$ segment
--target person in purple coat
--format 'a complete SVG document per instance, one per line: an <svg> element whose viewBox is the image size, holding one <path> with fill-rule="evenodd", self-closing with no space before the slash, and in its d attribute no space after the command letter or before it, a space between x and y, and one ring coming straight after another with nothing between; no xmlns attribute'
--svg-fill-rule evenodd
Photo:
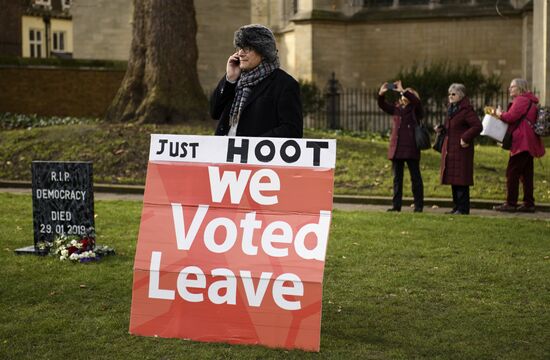
<svg viewBox="0 0 550 360"><path fill-rule="evenodd" d="M419 166L420 156L420 151L416 145L414 132L419 120L423 117L423 111L419 96L417 92L411 88L404 89L400 80L392 84L384 83L379 90L378 105L383 111L393 116L393 122L388 151L388 157L392 162L393 184L393 192L392 207L387 211L401 211L402 203L402 195L404 164L407 163L412 183L412 191L414 199L414 212L422 212L424 199L423 188L423 182ZM400 92L401 96L398 103L393 105L385 101L385 93L390 89Z"/></svg>
<svg viewBox="0 0 550 360"><path fill-rule="evenodd" d="M494 207L497 211L515 212L535 212L534 191L534 157L542 157L546 152L541 138L535 134L532 126L537 118L537 110L538 98L528 90L528 84L526 80L518 78L511 81L509 92L512 102L508 107L508 111L504 112L498 107L495 114L503 121L509 124L512 129L512 144L506 172L507 184L507 195L505 203ZM523 205L517 205L520 179L523 184Z"/></svg>
<svg viewBox="0 0 550 360"><path fill-rule="evenodd" d="M469 187L473 185L474 148L473 143L474 138L478 136L482 130L482 125L466 94L466 90L464 84L452 83L448 90L448 96L449 102L446 120L444 126L446 134L441 153L440 170L440 178L442 184L451 185L454 208L447 214L466 215L470 213L470 200ZM442 131L441 127L436 127L436 132Z"/></svg>

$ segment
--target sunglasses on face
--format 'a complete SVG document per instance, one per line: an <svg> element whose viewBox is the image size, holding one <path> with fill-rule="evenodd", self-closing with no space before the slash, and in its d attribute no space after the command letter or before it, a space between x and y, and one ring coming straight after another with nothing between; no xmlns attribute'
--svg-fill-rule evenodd
<svg viewBox="0 0 550 360"><path fill-rule="evenodd" d="M449 96L456 96L456 93L449 93Z"/></svg>

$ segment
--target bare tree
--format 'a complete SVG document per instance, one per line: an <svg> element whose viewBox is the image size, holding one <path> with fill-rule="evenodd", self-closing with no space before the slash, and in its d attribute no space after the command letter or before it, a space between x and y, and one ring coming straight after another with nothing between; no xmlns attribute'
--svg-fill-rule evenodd
<svg viewBox="0 0 550 360"><path fill-rule="evenodd" d="M127 71L119 89L106 115L106 119L112 121L135 121L139 123L179 123L191 120L207 118L207 100L200 85L197 72L198 51L196 41L197 25L193 0L134 0L133 29L133 37Z"/></svg>

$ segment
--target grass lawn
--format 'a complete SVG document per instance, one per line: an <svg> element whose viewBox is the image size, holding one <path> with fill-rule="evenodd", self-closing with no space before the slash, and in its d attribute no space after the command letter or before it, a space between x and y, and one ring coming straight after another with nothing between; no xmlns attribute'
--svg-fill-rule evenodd
<svg viewBox="0 0 550 360"><path fill-rule="evenodd" d="M190 126L166 126L123 124L109 124L93 122L76 125L54 126L39 128L0 131L0 179L9 180L31 180L31 160L68 161L93 161L95 182L100 183L127 184L144 184L151 133L194 134L213 134L212 123ZM305 137L312 138L337 138L337 160L335 176L335 194L390 196L392 191L391 163L387 158L388 141L373 135L362 137L336 133L306 130ZM475 184L471 189L471 197L475 199L504 200L505 192L505 171L509 154L495 145L482 145L476 144L474 180ZM421 167L426 197L451 197L451 186L442 186L439 182L439 168L440 154L432 150L422 151ZM535 161L535 200L540 203L550 203L550 156ZM404 189L404 196L411 196L409 172L405 170ZM545 138L546 147L550 149L550 138Z"/></svg>
<svg viewBox="0 0 550 360"><path fill-rule="evenodd" d="M0 359L319 359L549 359L550 352L550 221L509 218L458 217L431 214L355 212L334 212L325 270L321 343L321 353L270 349L259 346L234 346L128 335L133 261L142 203L129 201L96 201L98 243L113 246L118 254L93 264L74 264L60 261L52 257L16 256L14 249L32 244L32 208L30 195L0 194L0 266L2 273L0 296Z"/></svg>

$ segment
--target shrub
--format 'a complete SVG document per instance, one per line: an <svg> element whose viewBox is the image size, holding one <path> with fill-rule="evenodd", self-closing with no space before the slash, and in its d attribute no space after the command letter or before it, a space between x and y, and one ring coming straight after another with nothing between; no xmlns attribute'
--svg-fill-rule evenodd
<svg viewBox="0 0 550 360"><path fill-rule="evenodd" d="M0 65L23 66L50 66L70 68L88 67L95 68L108 68L114 70L125 70L127 66L127 61L106 60L86 59L73 59L51 58L34 58L8 57L0 56Z"/></svg>
<svg viewBox="0 0 550 360"><path fill-rule="evenodd" d="M465 85L468 97L478 96L482 96L485 104L490 104L497 95L502 90L502 82L499 76L493 75L488 76L483 74L478 66L466 64L458 64L447 61L441 61L422 65L415 63L408 69L402 68L394 79L400 79L405 87L411 86L419 92L426 113L437 114L438 122L441 122L447 102L447 90L451 83L461 83Z"/></svg>
<svg viewBox="0 0 550 360"><path fill-rule="evenodd" d="M301 96L303 111L304 116L315 113L323 109L325 102L322 92L316 85L315 83L303 80L299 80Z"/></svg>
<svg viewBox="0 0 550 360"><path fill-rule="evenodd" d="M6 113L0 113L0 129L8 130L11 129L25 128L42 127L58 125L69 125L93 122L97 122L99 119L89 118L61 117L53 116L41 116L34 114L26 115L28 114L13 114L8 112Z"/></svg>

